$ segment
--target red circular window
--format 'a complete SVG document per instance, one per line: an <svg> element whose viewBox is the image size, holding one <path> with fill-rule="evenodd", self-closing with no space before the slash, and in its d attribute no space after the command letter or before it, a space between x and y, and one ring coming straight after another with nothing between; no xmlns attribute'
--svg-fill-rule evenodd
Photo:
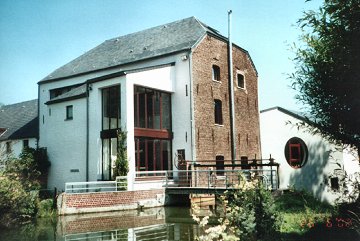
<svg viewBox="0 0 360 241"><path fill-rule="evenodd" d="M284 152L285 156L286 159L289 165L294 168L300 168L306 164L308 156L308 150L306 145L302 139L295 137L293 137L287 141Z"/></svg>

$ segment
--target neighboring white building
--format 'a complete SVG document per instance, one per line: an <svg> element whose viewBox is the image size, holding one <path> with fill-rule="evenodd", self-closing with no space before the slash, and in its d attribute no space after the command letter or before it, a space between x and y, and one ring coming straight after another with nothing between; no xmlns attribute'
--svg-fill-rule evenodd
<svg viewBox="0 0 360 241"><path fill-rule="evenodd" d="M279 173L280 189L287 189L293 187L297 189L304 189L310 192L323 201L332 203L338 196L342 188L342 182L345 172L350 175L359 172L359 163L355 155L339 146L330 143L319 135L311 134L295 125L305 120L305 118L295 113L279 107L276 107L260 111L261 146L263 159L271 156L280 164Z"/></svg>
<svg viewBox="0 0 360 241"><path fill-rule="evenodd" d="M38 101L36 98L35 100L27 101L19 103L9 105L5 105L0 107L0 162L1 160L0 166L4 165L3 163L7 158L12 157L18 157L22 151L24 147L30 147L35 148L37 147L38 129Z"/></svg>
<svg viewBox="0 0 360 241"><path fill-rule="evenodd" d="M172 170L176 168L174 158L180 153L186 160L230 160L230 129L227 45L227 39L193 17L185 19L116 38L108 40L67 64L59 68L39 82L39 124L40 132L39 147L46 147L51 166L49 173L48 187L63 190L65 182L112 180L113 166L117 151L117 130L127 131L127 154L129 163L128 190L134 190L135 171ZM243 138L232 142L238 145L236 156L260 156L259 129L259 116L257 96L257 72L247 51L233 44L234 95L238 104L236 111L237 132L235 138Z"/></svg>

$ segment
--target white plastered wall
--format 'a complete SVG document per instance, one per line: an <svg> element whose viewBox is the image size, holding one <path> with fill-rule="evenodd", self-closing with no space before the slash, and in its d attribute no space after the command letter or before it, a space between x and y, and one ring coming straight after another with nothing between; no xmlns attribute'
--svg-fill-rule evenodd
<svg viewBox="0 0 360 241"><path fill-rule="evenodd" d="M279 171L280 183L280 189L285 189L293 187L300 189L304 189L312 193L318 198L323 201L333 203L339 194L331 190L329 183L329 176L333 175L336 169L342 169L344 172L344 166L342 148L329 143L320 136L307 133L305 130L297 128L295 124L299 122L300 120L282 112L277 109L274 109L260 113L261 144L262 148L262 154L263 158L269 158L270 154L274 158L276 162L280 163ZM284 150L286 142L293 137L297 137L302 139L307 146L309 153L307 163L301 168L295 169L290 166L285 159Z"/></svg>
<svg viewBox="0 0 360 241"><path fill-rule="evenodd" d="M126 75L93 83L89 95L89 181L97 181L101 175L99 167L102 159L100 134L101 128L101 89L117 84L121 84L121 126L127 131L128 139L128 152L130 172L129 179L129 190L133 189L133 179L135 171L134 146L133 84L165 91L172 93L172 130L174 135L172 148L174 157L177 149L185 149L187 159L191 159L191 137L190 92L190 75L188 59L182 57L188 53L181 53L174 55L143 62L109 70L98 72L63 80L48 83L44 83L39 86L39 100L40 138L39 147L47 147L50 161L52 165L50 170L48 187L52 188L56 186L60 190L64 190L64 182L86 181L86 98L48 105L44 105L50 98L49 91L52 89L82 83L89 79L106 75L119 71L171 63L176 65L156 68L135 72L130 72ZM67 105L74 105L74 120L66 122L64 121L65 109Z"/></svg>
<svg viewBox="0 0 360 241"><path fill-rule="evenodd" d="M29 147L34 148L38 147L37 146L37 139L35 138L26 138L24 139L11 140L1 141L0 144L0 159L4 159L8 157L15 157L15 158L19 157L19 156L22 151L24 147L23 142L24 140L28 140L29 142ZM6 143L9 142L10 142L11 149L11 153L6 153Z"/></svg>

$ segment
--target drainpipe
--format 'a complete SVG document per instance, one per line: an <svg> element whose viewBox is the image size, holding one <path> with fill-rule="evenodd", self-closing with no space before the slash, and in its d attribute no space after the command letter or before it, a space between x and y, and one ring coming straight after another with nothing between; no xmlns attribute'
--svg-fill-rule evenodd
<svg viewBox="0 0 360 241"><path fill-rule="evenodd" d="M236 131L235 126L235 117L234 98L234 94L233 73L233 64L232 51L231 30L231 18L232 10L229 10L228 13L228 63L229 70L228 68L229 76L229 99L230 115L231 147L231 155L232 163L234 166L235 162L236 156L235 133Z"/></svg>
<svg viewBox="0 0 360 241"><path fill-rule="evenodd" d="M37 108L38 106L37 113L38 119L37 123L38 127L38 132L36 137L37 141L36 145L37 149L39 149L40 133L40 85L38 82L38 93Z"/></svg>
<svg viewBox="0 0 360 241"><path fill-rule="evenodd" d="M86 84L86 182L90 181L89 180L89 87L90 89L88 81Z"/></svg>
<svg viewBox="0 0 360 241"><path fill-rule="evenodd" d="M192 68L192 53L190 50L189 55L189 74L190 82L189 86L190 96L190 105L191 121L190 119L191 125L191 152L192 162L195 162L196 156L196 152L195 133L195 121L193 97L193 87Z"/></svg>

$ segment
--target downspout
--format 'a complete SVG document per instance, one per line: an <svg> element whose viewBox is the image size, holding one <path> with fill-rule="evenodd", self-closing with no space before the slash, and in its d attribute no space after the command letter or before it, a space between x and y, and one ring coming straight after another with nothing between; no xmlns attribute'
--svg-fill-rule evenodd
<svg viewBox="0 0 360 241"><path fill-rule="evenodd" d="M236 131L235 126L235 117L234 98L234 94L233 73L233 64L232 51L231 30L231 18L232 10L229 10L228 13L228 63L229 70L228 68L229 76L229 95L230 121L231 141L231 155L232 163L234 166L235 162L236 156L235 133Z"/></svg>
<svg viewBox="0 0 360 241"><path fill-rule="evenodd" d="M86 182L90 181L89 180L89 87L90 89L89 84L90 83L86 82Z"/></svg>
<svg viewBox="0 0 360 241"><path fill-rule="evenodd" d="M40 85L38 82L38 94L37 107L38 107L37 111L38 121L37 120L38 124L37 122L38 128L38 132L36 138L37 138L37 142L36 145L37 149L39 149L40 133Z"/></svg>
<svg viewBox="0 0 360 241"><path fill-rule="evenodd" d="M189 86L190 92L190 111L191 115L190 119L191 125L191 150L192 162L195 162L196 158L196 153L195 134L195 125L194 114L193 91L193 87L192 68L192 53L190 50L189 55L189 76L190 82Z"/></svg>

